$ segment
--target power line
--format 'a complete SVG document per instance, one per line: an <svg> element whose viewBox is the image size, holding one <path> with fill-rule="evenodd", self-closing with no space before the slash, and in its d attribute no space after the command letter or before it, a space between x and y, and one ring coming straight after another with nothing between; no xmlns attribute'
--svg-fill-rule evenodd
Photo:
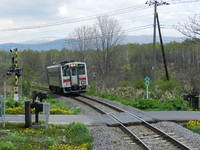
<svg viewBox="0 0 200 150"><path fill-rule="evenodd" d="M48 27L61 25L65 24L76 23L80 22L87 21L91 20L96 19L97 16L105 15L112 16L119 15L123 14L130 13L130 10L138 11L141 10L148 9L148 7L143 7L145 6L141 7L135 6L133 7L129 7L121 9L118 9L104 13L98 14L93 15L84 17L75 18L67 19L67 18L62 21L59 21L51 23L44 24L31 26L26 26L14 28L2 29L0 31L15 31L31 29L35 29Z"/></svg>

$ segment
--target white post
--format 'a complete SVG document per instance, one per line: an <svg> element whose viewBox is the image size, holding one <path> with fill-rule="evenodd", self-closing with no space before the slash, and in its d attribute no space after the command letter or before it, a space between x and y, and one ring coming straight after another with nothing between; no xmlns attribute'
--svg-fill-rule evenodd
<svg viewBox="0 0 200 150"><path fill-rule="evenodd" d="M148 100L149 97L148 86L146 86L146 97Z"/></svg>

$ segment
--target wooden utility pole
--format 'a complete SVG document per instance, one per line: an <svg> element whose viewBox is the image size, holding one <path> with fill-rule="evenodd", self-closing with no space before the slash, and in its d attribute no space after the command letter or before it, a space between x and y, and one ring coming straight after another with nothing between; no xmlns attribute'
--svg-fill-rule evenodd
<svg viewBox="0 0 200 150"><path fill-rule="evenodd" d="M163 58L163 62L165 70L166 75L166 79L169 80L169 76L168 71L166 59L164 48L162 37L160 25L158 13L156 14L156 18L158 26L159 37L160 41L162 54Z"/></svg>
<svg viewBox="0 0 200 150"><path fill-rule="evenodd" d="M165 55L163 42L162 37L160 26L158 15L157 8L157 6L165 5L169 5L169 3L163 1L159 2L156 0L152 0L148 1L144 4L148 4L149 6L154 5L154 23L153 38L153 55L154 63L152 69L155 69L156 63L156 28L158 23L158 26L159 36L161 47L161 48L163 59L164 68L165 68L166 79L169 80L169 76L168 72L166 59ZM154 72L153 75L155 72L154 70Z"/></svg>

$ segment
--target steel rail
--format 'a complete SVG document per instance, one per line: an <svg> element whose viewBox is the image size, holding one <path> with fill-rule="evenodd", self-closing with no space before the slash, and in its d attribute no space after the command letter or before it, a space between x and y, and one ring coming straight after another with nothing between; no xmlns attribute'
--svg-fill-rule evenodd
<svg viewBox="0 0 200 150"><path fill-rule="evenodd" d="M129 114L131 116L138 119L139 120L144 123L145 126L150 129L160 134L168 139L178 147L184 150L193 150L181 142L172 137L168 134L161 130L156 127L153 126L149 123L143 119L141 117L127 111L117 106L115 106L111 104L104 101L104 102L88 96L84 95L80 95L80 97L82 97L99 103L116 110L120 112L125 112ZM144 149L150 150L150 148L142 141L131 131L125 126L124 127L123 122L114 115L113 114L109 114L105 112L101 109L91 104L86 102L83 100L78 99L74 97L72 98L82 102L83 103L93 108L99 112L103 114L106 114L110 116L114 119L118 121L120 126L135 139L144 147ZM48 91L47 90L49 91L49 89L47 88L33 86L32 88Z"/></svg>
<svg viewBox="0 0 200 150"><path fill-rule="evenodd" d="M82 97L95 101L109 107L119 111L122 112L124 112L135 118L136 118L142 122L146 127L160 134L168 139L178 147L179 147L184 150L192 150L192 149L188 147L188 146L177 140L168 134L161 130L156 127L153 126L149 123L143 119L141 117L134 114L123 109L113 105L104 101L104 102L88 96L84 95L79 95Z"/></svg>
<svg viewBox="0 0 200 150"><path fill-rule="evenodd" d="M76 97L71 97L74 99L80 101L85 104L93 108L99 112L103 114L105 114L111 117L111 119L112 119L118 122L118 124L122 127L122 131L123 129L127 134L131 136L131 138L141 145L145 150L152 150L139 138L138 137L138 136L125 126L120 119L118 119L115 115L108 113L97 107L96 106L89 103Z"/></svg>

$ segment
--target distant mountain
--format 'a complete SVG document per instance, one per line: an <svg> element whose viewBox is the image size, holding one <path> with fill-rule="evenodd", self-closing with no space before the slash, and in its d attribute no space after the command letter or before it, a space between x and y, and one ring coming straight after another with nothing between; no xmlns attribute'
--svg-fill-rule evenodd
<svg viewBox="0 0 200 150"><path fill-rule="evenodd" d="M60 39L52 41L49 42L29 44L23 43L12 43L0 44L0 50L4 50L6 51L11 49L12 48L17 48L21 50L27 49L38 50L45 50L56 49L60 50L64 48L65 47L69 49L71 49L71 45L69 43L74 41L76 41L71 39L67 40L63 39ZM122 42L121 44L136 43L141 44L148 43L152 43L152 36L144 35L140 36L126 36ZM180 42L181 42L185 39L178 37L164 37L163 39L165 43L168 43L173 41Z"/></svg>
<svg viewBox="0 0 200 150"><path fill-rule="evenodd" d="M12 48L17 48L21 50L27 49L38 50L42 50L57 49L61 50L64 46L65 40L63 39L58 39L60 40L56 40L48 42L41 43L35 44L37 43L33 44L29 44L19 43L14 43L0 44L0 50L8 50Z"/></svg>
<svg viewBox="0 0 200 150"><path fill-rule="evenodd" d="M122 43L124 44L133 43L143 44L146 43L152 43L153 39L153 36L147 35L142 35L138 36L126 36L123 41ZM163 41L164 43L175 42L173 41L177 42L181 42L185 40L185 38L181 37L163 37ZM159 37L155 37L158 39L155 41L159 42Z"/></svg>

